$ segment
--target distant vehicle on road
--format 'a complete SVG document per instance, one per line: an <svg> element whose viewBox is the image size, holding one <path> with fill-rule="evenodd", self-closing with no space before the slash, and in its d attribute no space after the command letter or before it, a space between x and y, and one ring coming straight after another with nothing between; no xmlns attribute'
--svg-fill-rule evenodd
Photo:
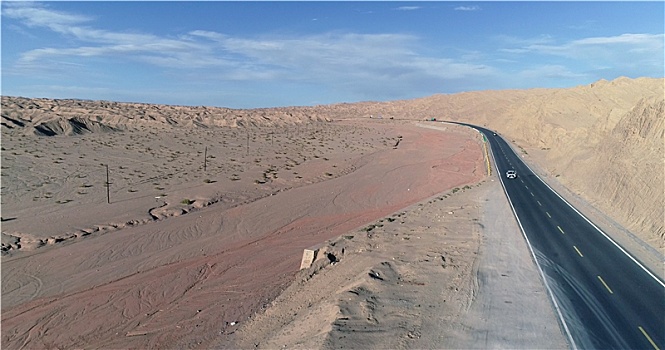
<svg viewBox="0 0 665 350"><path fill-rule="evenodd" d="M514 170L508 170L506 173L506 177L510 179L513 179L517 177L516 171Z"/></svg>

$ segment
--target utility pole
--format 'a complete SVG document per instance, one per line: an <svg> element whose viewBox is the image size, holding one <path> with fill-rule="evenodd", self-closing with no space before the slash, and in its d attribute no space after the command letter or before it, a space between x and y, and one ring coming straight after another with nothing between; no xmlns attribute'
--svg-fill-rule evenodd
<svg viewBox="0 0 665 350"><path fill-rule="evenodd" d="M250 138L249 129L247 132L247 155L249 155L249 148Z"/></svg>
<svg viewBox="0 0 665 350"><path fill-rule="evenodd" d="M105 165L106 169L106 180L107 198L107 203L110 204L110 189L109 174L109 170L108 165L109 164Z"/></svg>
<svg viewBox="0 0 665 350"><path fill-rule="evenodd" d="M204 172L206 171L207 167L207 146L205 147L204 156Z"/></svg>

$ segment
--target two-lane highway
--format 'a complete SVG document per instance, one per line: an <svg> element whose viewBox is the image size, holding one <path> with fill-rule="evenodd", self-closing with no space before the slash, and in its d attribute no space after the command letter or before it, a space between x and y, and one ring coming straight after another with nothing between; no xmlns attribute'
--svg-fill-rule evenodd
<svg viewBox="0 0 665 350"><path fill-rule="evenodd" d="M496 168L516 217L542 273L563 329L573 348L614 349L665 349L665 284L650 271L558 195L537 176L531 170L502 138L489 130L471 125L463 124L477 129L485 135L492 149ZM505 172L511 169L515 170L518 176L514 179L506 179ZM543 347L547 340L543 338Z"/></svg>

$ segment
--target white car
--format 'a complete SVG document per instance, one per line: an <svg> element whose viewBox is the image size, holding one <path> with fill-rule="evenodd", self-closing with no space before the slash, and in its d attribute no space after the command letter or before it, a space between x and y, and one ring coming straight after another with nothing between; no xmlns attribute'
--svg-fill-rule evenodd
<svg viewBox="0 0 665 350"><path fill-rule="evenodd" d="M508 170L506 173L506 177L510 179L513 179L517 177L516 171L514 170Z"/></svg>

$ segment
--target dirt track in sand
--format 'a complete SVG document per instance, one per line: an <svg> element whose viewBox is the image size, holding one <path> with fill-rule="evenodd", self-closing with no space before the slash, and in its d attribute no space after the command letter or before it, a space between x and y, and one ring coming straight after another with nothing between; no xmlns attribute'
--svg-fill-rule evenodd
<svg viewBox="0 0 665 350"><path fill-rule="evenodd" d="M291 282L299 264L302 249L339 235L419 201L454 187L477 182L485 176L483 158L477 133L452 126L447 131L433 130L397 123L373 123L372 130L402 135L398 148L388 147L347 160L345 168L353 170L334 178L281 190L242 205L214 204L183 215L79 239L75 243L52 246L3 259L3 279L2 346L10 348L76 347L135 348L158 347L208 347L233 330L232 323L245 320L272 300Z"/></svg>

